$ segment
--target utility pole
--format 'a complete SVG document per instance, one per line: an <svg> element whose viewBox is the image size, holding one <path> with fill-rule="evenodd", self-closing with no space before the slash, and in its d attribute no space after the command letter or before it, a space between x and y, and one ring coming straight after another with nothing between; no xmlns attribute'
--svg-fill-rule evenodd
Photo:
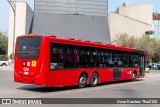
<svg viewBox="0 0 160 107"><path fill-rule="evenodd" d="M109 13L109 6L108 8L109 4L109 2L108 4L109 0L107 0L107 17Z"/></svg>
<svg viewBox="0 0 160 107"><path fill-rule="evenodd" d="M12 60L14 63L14 51L15 41L15 37L16 23L16 1L8 0L7 0L11 7L13 11L14 15L14 20L13 24L14 22L13 29L13 45L12 56Z"/></svg>

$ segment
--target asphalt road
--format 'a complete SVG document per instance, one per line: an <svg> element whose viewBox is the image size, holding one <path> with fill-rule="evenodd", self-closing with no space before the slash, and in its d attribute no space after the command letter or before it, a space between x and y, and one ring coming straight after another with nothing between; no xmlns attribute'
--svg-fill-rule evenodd
<svg viewBox="0 0 160 107"><path fill-rule="evenodd" d="M18 83L14 83L13 80L13 71L6 71L0 70L0 98L160 98L160 71L153 71L149 73L147 73L145 78L143 79L138 79L137 81L133 82L127 81L101 84L100 86L96 87L88 87L83 89L79 89L75 87L55 88L48 88L40 86L35 85L31 85ZM90 106L95 107L100 106L106 107L106 105L77 105L75 106L82 107L88 107ZM137 105L107 105L107 107L109 106L113 106L117 107L121 106L124 107L126 106L137 107ZM156 106L159 107L159 105L141 105L141 107L145 106L154 107ZM64 107L64 105L58 105L54 105L57 107L57 106ZM76 105L65 105L66 106L71 107L69 106L74 106ZM12 106L17 107L17 105L9 105Z"/></svg>

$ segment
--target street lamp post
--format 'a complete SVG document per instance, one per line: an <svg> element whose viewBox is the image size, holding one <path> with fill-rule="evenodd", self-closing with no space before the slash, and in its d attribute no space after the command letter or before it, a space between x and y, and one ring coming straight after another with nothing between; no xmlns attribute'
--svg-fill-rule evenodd
<svg viewBox="0 0 160 107"><path fill-rule="evenodd" d="M111 44L115 43L114 42L118 43L118 41L116 40L112 41Z"/></svg>
<svg viewBox="0 0 160 107"><path fill-rule="evenodd" d="M14 15L14 19L13 32L13 45L12 56L12 60L14 63L14 52L15 38L15 31L16 27L15 29L16 25L14 24L16 24L16 1L14 1L15 2L14 4L13 2L13 1L9 0L7 0L11 7L13 11Z"/></svg>

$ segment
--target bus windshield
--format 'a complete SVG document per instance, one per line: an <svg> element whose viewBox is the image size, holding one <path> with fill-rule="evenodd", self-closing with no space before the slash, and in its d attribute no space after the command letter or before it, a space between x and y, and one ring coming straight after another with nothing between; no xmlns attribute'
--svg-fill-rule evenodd
<svg viewBox="0 0 160 107"><path fill-rule="evenodd" d="M29 59L34 59L38 58L39 54L40 47L41 41L41 37L19 37L18 40L18 51L17 52L18 58Z"/></svg>

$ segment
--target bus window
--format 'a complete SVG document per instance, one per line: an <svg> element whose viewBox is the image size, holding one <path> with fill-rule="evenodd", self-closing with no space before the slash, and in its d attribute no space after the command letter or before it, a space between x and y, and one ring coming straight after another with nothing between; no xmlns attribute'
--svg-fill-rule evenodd
<svg viewBox="0 0 160 107"><path fill-rule="evenodd" d="M113 67L113 63L112 52L105 52L105 63L106 67Z"/></svg>
<svg viewBox="0 0 160 107"><path fill-rule="evenodd" d="M79 47L74 47L73 51L73 55L74 67L79 67Z"/></svg>
<svg viewBox="0 0 160 107"><path fill-rule="evenodd" d="M97 58L98 53L96 48L93 48L92 51L92 56L91 54L92 58L92 67L98 67L98 56Z"/></svg>
<svg viewBox="0 0 160 107"><path fill-rule="evenodd" d="M99 49L97 54L98 62L97 60L98 64L98 67L105 68L106 66L106 61L105 60L107 55L105 54L105 50L101 49ZM108 62L107 62L108 64L110 63Z"/></svg>
<svg viewBox="0 0 160 107"><path fill-rule="evenodd" d="M138 56L134 54L124 53L123 56L123 66L126 67L137 67L138 65Z"/></svg>
<svg viewBox="0 0 160 107"><path fill-rule="evenodd" d="M89 67L90 65L90 49L85 47L81 47L79 51L79 57L80 67Z"/></svg>
<svg viewBox="0 0 160 107"><path fill-rule="evenodd" d="M41 41L41 37L22 37L18 39L18 49L17 54L18 58L29 59L34 59L38 58L39 54Z"/></svg>
<svg viewBox="0 0 160 107"><path fill-rule="evenodd" d="M123 59L122 54L118 53L114 53L114 67L122 67L123 65Z"/></svg>
<svg viewBox="0 0 160 107"><path fill-rule="evenodd" d="M133 66L133 61L134 55L132 54L127 54L128 67L133 67L134 65Z"/></svg>
<svg viewBox="0 0 160 107"><path fill-rule="evenodd" d="M139 67L139 56L138 55L134 55L133 66L135 67Z"/></svg>
<svg viewBox="0 0 160 107"><path fill-rule="evenodd" d="M79 53L79 47L70 45L65 45L64 48L64 67L67 68L72 68L79 67L79 60L80 62Z"/></svg>
<svg viewBox="0 0 160 107"><path fill-rule="evenodd" d="M50 69L63 69L63 45L59 45L57 44L51 43L51 50L50 48L51 52L51 58L50 61L51 59L50 64Z"/></svg>
<svg viewBox="0 0 160 107"><path fill-rule="evenodd" d="M136 55L132 54L130 56L130 67L135 67L134 60L135 60L135 56Z"/></svg>

